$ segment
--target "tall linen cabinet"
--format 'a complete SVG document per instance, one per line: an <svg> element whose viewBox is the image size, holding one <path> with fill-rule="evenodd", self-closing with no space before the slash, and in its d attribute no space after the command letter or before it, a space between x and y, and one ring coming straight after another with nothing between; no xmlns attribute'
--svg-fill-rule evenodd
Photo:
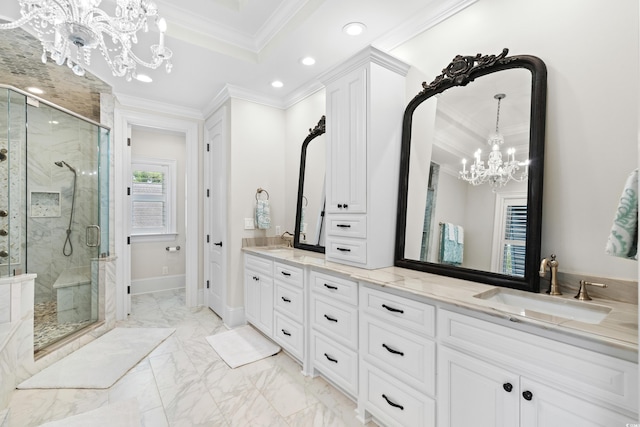
<svg viewBox="0 0 640 427"><path fill-rule="evenodd" d="M372 47L368 47L338 67L319 77L326 87L326 127L327 149L326 200L326 260L371 269L393 266L400 149L403 111L406 105L405 78L409 69L408 65Z"/></svg>

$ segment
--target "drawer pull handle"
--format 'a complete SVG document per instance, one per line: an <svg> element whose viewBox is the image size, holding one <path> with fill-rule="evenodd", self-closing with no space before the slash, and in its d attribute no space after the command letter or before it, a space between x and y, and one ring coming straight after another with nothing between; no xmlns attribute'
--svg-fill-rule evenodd
<svg viewBox="0 0 640 427"><path fill-rule="evenodd" d="M348 204L344 204L343 206L346 210L348 208Z"/></svg>
<svg viewBox="0 0 640 427"><path fill-rule="evenodd" d="M385 304L382 304L382 307L386 309L391 312L400 313L404 313L404 310L391 307Z"/></svg>
<svg viewBox="0 0 640 427"><path fill-rule="evenodd" d="M531 401L533 396L532 392L531 392L527 390L522 393L523 398L528 401Z"/></svg>
<svg viewBox="0 0 640 427"><path fill-rule="evenodd" d="M284 329L281 329L282 333L287 336L291 336L291 333L290 333Z"/></svg>
<svg viewBox="0 0 640 427"><path fill-rule="evenodd" d="M330 285L329 285L325 283L324 286L325 287L332 290L337 290L338 288L338 287Z"/></svg>
<svg viewBox="0 0 640 427"><path fill-rule="evenodd" d="M347 248L345 248L337 247L336 249L343 252L351 252L351 249Z"/></svg>
<svg viewBox="0 0 640 427"><path fill-rule="evenodd" d="M511 392L513 388L512 384L510 383L507 383L503 384L503 389L507 392Z"/></svg>
<svg viewBox="0 0 640 427"><path fill-rule="evenodd" d="M351 225L347 224L337 224L336 227L345 228L351 228Z"/></svg>
<svg viewBox="0 0 640 427"><path fill-rule="evenodd" d="M399 351L394 349L383 343L382 346L383 347L389 352L393 354L398 354L396 355L404 356L404 352Z"/></svg>
<svg viewBox="0 0 640 427"><path fill-rule="evenodd" d="M338 360L333 358L328 355L326 354L328 353L324 353L324 355L329 361L337 364L338 362Z"/></svg>
<svg viewBox="0 0 640 427"><path fill-rule="evenodd" d="M337 207L341 209L343 206L342 204L338 204Z"/></svg>
<svg viewBox="0 0 640 427"><path fill-rule="evenodd" d="M329 321L338 323L337 322L339 321L336 319L331 317L326 314L324 314L324 317Z"/></svg>
<svg viewBox="0 0 640 427"><path fill-rule="evenodd" d="M287 271L282 271L281 274L288 277L291 276L291 273L285 272Z"/></svg>
<svg viewBox="0 0 640 427"><path fill-rule="evenodd" d="M401 410L404 410L404 406L398 404L392 401L388 398L387 398L385 394L382 394L382 396L390 406L398 408Z"/></svg>
<svg viewBox="0 0 640 427"><path fill-rule="evenodd" d="M259 277L255 276L253 276L253 280L258 281L259 281Z"/></svg>
<svg viewBox="0 0 640 427"><path fill-rule="evenodd" d="M281 297L282 300L287 303L291 303L291 300L285 297Z"/></svg>

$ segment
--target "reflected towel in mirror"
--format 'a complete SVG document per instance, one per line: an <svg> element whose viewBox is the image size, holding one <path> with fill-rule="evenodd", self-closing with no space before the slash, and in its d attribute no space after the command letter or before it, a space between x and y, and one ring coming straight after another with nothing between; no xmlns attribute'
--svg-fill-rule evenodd
<svg viewBox="0 0 640 427"><path fill-rule="evenodd" d="M458 226L450 223L441 223L440 242L440 262L455 265L461 265L463 260L464 244L463 246L464 238L464 231L462 226Z"/></svg>
<svg viewBox="0 0 640 427"><path fill-rule="evenodd" d="M638 199L637 195L638 185L638 168L628 176L619 202L611 231L606 245L605 252L609 255L637 260L638 226Z"/></svg>
<svg viewBox="0 0 640 427"><path fill-rule="evenodd" d="M268 200L257 200L256 207L256 222L258 229L269 229L271 221L270 214L270 206Z"/></svg>

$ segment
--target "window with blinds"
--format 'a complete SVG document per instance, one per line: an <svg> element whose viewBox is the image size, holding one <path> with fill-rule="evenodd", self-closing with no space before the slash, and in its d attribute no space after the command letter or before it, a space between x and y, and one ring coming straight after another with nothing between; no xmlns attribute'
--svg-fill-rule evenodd
<svg viewBox="0 0 640 427"><path fill-rule="evenodd" d="M504 229L504 238L502 243L503 249L503 254L502 273L510 275L524 277L525 271L525 252L527 228L527 206L526 205L506 205L506 211Z"/></svg>
<svg viewBox="0 0 640 427"><path fill-rule="evenodd" d="M175 233L175 228L172 218L173 218L174 194L172 190L172 177L175 172L171 170L173 165L171 161L145 159L132 163L131 202L131 222L133 235L154 235Z"/></svg>

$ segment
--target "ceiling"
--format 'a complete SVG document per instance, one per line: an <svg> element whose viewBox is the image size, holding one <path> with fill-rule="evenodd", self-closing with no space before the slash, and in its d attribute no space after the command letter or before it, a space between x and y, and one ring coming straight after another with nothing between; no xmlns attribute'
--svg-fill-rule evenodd
<svg viewBox="0 0 640 427"><path fill-rule="evenodd" d="M225 88L239 91L265 103L285 108L320 88L316 77L367 46L372 45L387 52L478 0L182 0L178 2L167 0L156 0L160 15L168 21L166 44L174 52L172 73L167 74L163 67L151 71L139 66L138 72L149 74L155 81L146 83L113 77L98 51L94 52L89 72L112 87L114 93L122 99L135 100L140 99L205 114L216 98ZM14 80L16 73L7 73L17 56L9 56L0 45L0 78ZM0 19L13 20L19 17L18 0L4 0L0 6ZM157 42L158 33L151 31L140 36L138 55L148 60L148 46ZM355 37L342 33L343 25L353 21L363 22L368 28L362 35ZM48 68L57 67L65 76L52 86L60 85L62 80L74 84L89 77L77 77L66 67L47 64ZM0 40L11 44L10 36L17 31L0 30ZM103 0L102 8L113 15L114 0ZM316 65L303 66L300 61L305 56L315 57ZM276 79L284 82L284 87L277 89L269 84ZM23 59L43 65L37 56ZM32 48L41 52L38 42L34 40ZM41 73L31 78L37 80L44 78ZM52 99L45 93L42 98ZM2 82L15 85L14 81Z"/></svg>

